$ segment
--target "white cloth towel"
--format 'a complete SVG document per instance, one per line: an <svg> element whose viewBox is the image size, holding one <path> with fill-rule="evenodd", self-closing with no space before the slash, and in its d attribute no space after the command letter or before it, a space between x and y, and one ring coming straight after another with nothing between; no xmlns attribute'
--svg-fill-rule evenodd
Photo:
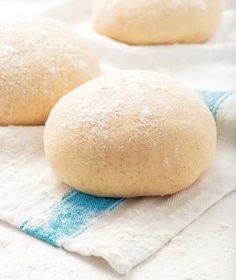
<svg viewBox="0 0 236 280"><path fill-rule="evenodd" d="M28 8L27 13L37 13L52 16L58 19L69 22L76 30L90 41L96 49L104 71L108 71L118 68L140 68L163 72L174 76L196 89L204 89L202 97L215 117L218 131L217 151L211 169L188 189L169 197L138 198L125 200L121 199L97 198L80 193L59 182L48 166L44 155L42 137L44 127L0 127L0 179L1 183L0 194L0 218L30 234L49 243L83 255L93 255L103 257L118 273L126 273L162 247L166 243L179 232L197 218L207 209L236 188L236 95L232 93L236 90L235 76L236 72L236 5L235 1L226 1L219 31L209 44L197 45L151 46L144 47L130 46L116 42L93 33L89 25L89 15L93 1L72 0L58 2L54 1L49 5L44 4L37 10L33 4Z"/></svg>

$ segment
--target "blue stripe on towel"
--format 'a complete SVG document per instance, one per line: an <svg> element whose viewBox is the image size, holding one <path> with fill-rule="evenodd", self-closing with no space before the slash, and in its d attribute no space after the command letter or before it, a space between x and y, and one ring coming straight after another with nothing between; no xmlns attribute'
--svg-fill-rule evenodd
<svg viewBox="0 0 236 280"><path fill-rule="evenodd" d="M99 216L106 211L110 211L115 208L122 203L125 199L105 198L100 198L85 194L73 189L65 195L59 203L53 206L52 211L52 215L50 219L46 224L36 227L31 227L29 221L25 221L20 227L23 231L47 242L53 245L57 246L57 241L63 238L70 237L74 236L80 233L86 229L91 221Z"/></svg>
<svg viewBox="0 0 236 280"><path fill-rule="evenodd" d="M93 220L101 216L106 212L111 210L117 207L124 202L125 199L105 198L100 198L85 194L73 189L71 189L61 200L61 201L52 207L52 214L48 222L40 226L34 227L30 226L30 220L25 221L20 227L23 231L47 242L55 246L58 246L58 240L65 238L76 236L88 228L92 221ZM199 90L198 92L201 97L212 113L215 119L220 106L231 93L221 92L216 92Z"/></svg>
<svg viewBox="0 0 236 280"><path fill-rule="evenodd" d="M231 95L233 94L231 93L219 91L215 91L199 90L198 92L200 96L208 107L212 113L213 117L216 119L217 114L221 104Z"/></svg>

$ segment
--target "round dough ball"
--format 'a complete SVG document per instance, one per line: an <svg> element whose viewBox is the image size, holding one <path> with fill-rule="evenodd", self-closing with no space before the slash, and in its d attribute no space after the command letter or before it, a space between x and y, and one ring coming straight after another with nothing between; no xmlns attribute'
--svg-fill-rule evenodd
<svg viewBox="0 0 236 280"><path fill-rule="evenodd" d="M128 197L171 194L190 186L209 166L213 156L216 144L216 128L214 120L210 112L198 95L191 90L166 77L153 72L133 70L126 70L100 77L81 86L62 98L52 110L46 123L44 142L46 156L52 168L61 180L83 192L99 196L118 197Z"/></svg>
<svg viewBox="0 0 236 280"><path fill-rule="evenodd" d="M48 18L42 17L18 16L16 17L0 18L0 125L33 125L44 124L52 108L61 96L62 96L83 83L93 78L97 77L100 73L98 62L93 51L89 45L78 37L76 33L72 32L68 27L58 22Z"/></svg>
<svg viewBox="0 0 236 280"><path fill-rule="evenodd" d="M220 9L219 0L99 0L94 12L93 21L93 25L96 32L125 43L137 45L154 44L189 43L199 43L207 41L212 35L216 29L220 15Z"/></svg>

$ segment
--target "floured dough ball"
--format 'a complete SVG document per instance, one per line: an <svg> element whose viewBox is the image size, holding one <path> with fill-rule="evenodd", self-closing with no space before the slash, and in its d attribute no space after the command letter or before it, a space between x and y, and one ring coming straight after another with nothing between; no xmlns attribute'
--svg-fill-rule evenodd
<svg viewBox="0 0 236 280"><path fill-rule="evenodd" d="M98 76L100 72L98 62L93 51L89 45L81 39L65 25L51 19L42 17L17 16L17 17L0 18L0 125L31 125L44 124L50 111L59 98L81 84L89 80Z"/></svg>
<svg viewBox="0 0 236 280"><path fill-rule="evenodd" d="M134 45L157 44L188 43L199 43L207 41L213 34L217 26L220 15L220 9L219 0L98 0L95 9L93 19L93 24L95 31L99 33L119 41Z"/></svg>
<svg viewBox="0 0 236 280"><path fill-rule="evenodd" d="M216 144L216 128L214 120L210 112L198 95L191 90L166 77L153 72L134 70L126 70L100 77L81 86L62 98L52 110L46 123L44 142L46 156L52 168L61 180L83 192L99 196L118 197L128 197L172 194L189 186L204 172L208 169L213 156Z"/></svg>

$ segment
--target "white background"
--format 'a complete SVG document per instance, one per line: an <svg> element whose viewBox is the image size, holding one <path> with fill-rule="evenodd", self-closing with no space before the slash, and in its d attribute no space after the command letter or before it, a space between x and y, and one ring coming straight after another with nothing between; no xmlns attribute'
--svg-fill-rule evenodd
<svg viewBox="0 0 236 280"><path fill-rule="evenodd" d="M124 279L187 280L215 280L219 279L226 280L236 280L236 222L235 218L236 208L236 195L235 191L210 209L195 222L189 226L161 250L126 276L121 276L115 273L103 260L96 258L87 258L72 254L52 247L47 244L26 235L4 223L0 222L0 279L45 279L69 279ZM194 70L190 75L187 68L183 70L179 78L189 82L194 86L200 84L209 88L234 89L236 72L234 67L228 72L228 63L235 61L236 53L228 54L224 49L225 61L225 70L214 73L218 77L207 77L203 71L204 82L201 78L195 79ZM223 1L224 8L231 9L226 10L218 33L213 42L217 45L236 41L236 33L232 31L236 29L236 18L235 14L236 0ZM13 13L29 13L41 11L43 14L48 1L0 1L0 14ZM82 14L90 1L84 0L87 4L82 6L82 1L77 0L81 5L76 6L73 0L73 8L65 8L65 19L63 15L64 4L57 1L50 1L51 10L49 14L67 20ZM101 57L105 66L109 60L98 47L97 52ZM168 67L163 60L163 69L172 73L175 69ZM125 53L128 47L117 44L114 48L118 48ZM201 70L208 67L211 69L211 65L198 65ZM126 67L118 61L115 66ZM224 79L220 79L223 72L227 74ZM214 78L217 80L215 85L211 85ZM204 51L208 54L211 50L207 50L208 45ZM54 6L59 6L57 11ZM113 55L111 51L108 55ZM144 63L142 68L146 68ZM197 56L194 61L198 60Z"/></svg>

